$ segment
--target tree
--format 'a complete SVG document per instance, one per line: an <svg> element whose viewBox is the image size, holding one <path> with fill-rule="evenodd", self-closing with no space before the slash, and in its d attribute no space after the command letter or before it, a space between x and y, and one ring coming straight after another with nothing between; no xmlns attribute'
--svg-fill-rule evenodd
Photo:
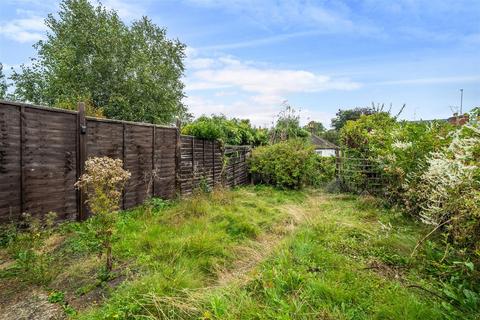
<svg viewBox="0 0 480 320"><path fill-rule="evenodd" d="M332 143L336 145L339 145L339 132L334 129L330 129L321 134L321 137Z"/></svg>
<svg viewBox="0 0 480 320"><path fill-rule="evenodd" d="M363 108L356 107L358 108L350 109L339 109L337 113L336 112L336 117L331 120L331 124L333 128L337 131L340 131L346 123L346 122L350 120L354 121L360 118L361 115L368 115L373 114L377 111L369 107L361 107Z"/></svg>
<svg viewBox="0 0 480 320"><path fill-rule="evenodd" d="M327 130L321 122L311 121L308 124L303 127L303 129L309 131L309 132L318 136L322 134Z"/></svg>
<svg viewBox="0 0 480 320"><path fill-rule="evenodd" d="M0 99L5 99L7 95L7 91L8 87L3 70L3 65L4 64L0 63Z"/></svg>
<svg viewBox="0 0 480 320"><path fill-rule="evenodd" d="M115 11L106 10L101 4L95 7L86 0L62 0L58 17L50 14L44 22L49 29L46 41L40 41L34 45L38 53L38 58L32 60L31 66L22 65L20 72L14 72L12 78L15 82L17 98L35 103L57 106L65 108L74 108L78 100L83 100L102 110L106 117L125 120L164 123L171 122L176 116L185 117L187 109L182 103L184 85L181 81L184 70L185 45L176 40L166 39L166 30L157 26L145 17L128 26L122 22Z"/></svg>
<svg viewBox="0 0 480 320"><path fill-rule="evenodd" d="M290 106L286 100L283 104L283 109L278 115L278 119L274 127L271 132L271 143L275 143L281 141L285 141L289 139L304 138L308 136L308 132L301 127L300 126L300 115L291 105Z"/></svg>

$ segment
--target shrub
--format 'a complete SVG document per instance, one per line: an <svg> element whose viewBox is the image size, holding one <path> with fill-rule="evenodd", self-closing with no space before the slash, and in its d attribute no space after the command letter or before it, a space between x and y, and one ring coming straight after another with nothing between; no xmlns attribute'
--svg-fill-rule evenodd
<svg viewBox="0 0 480 320"><path fill-rule="evenodd" d="M300 188L311 181L311 176L314 172L314 168L316 161L316 156L312 146L301 140L294 139L282 142L272 145L259 147L253 150L252 156L249 160L250 172L255 175L259 176L262 182L274 185L281 188L292 189L296 189Z"/></svg>
<svg viewBox="0 0 480 320"><path fill-rule="evenodd" d="M210 117L202 116L191 123L186 125L182 130L183 134L191 135L200 138L212 140L216 139L226 144L235 145L263 145L267 143L268 135L266 129L258 129L251 126L249 120L229 119L222 115L218 116L214 115Z"/></svg>
<svg viewBox="0 0 480 320"><path fill-rule="evenodd" d="M446 225L445 230L450 241L461 247L470 249L474 252L480 252L480 129L480 125L466 125L455 132L451 143L438 152L431 153L427 160L427 167L421 176L417 184L410 184L407 195L421 204L417 206L421 220L426 223L438 226L442 224Z"/></svg>
<svg viewBox="0 0 480 320"><path fill-rule="evenodd" d="M86 161L85 166L85 172L80 178L76 185L86 193L88 198L87 203L94 216L96 228L96 236L100 241L106 254L106 271L112 271L112 247L111 245L113 229L116 219L116 214L119 209L119 205L122 195L122 191L126 182L130 177L130 173L123 169L123 162L119 159L112 159L108 157L100 157L98 158L91 158Z"/></svg>
<svg viewBox="0 0 480 320"><path fill-rule="evenodd" d="M365 166L369 169L364 172L352 174L345 178L353 189L357 187L364 187L369 191L369 181L373 177L378 178L383 192L382 196L391 204L399 204L403 206L406 204L405 193L408 184L414 184L425 169L428 155L432 152L438 151L449 142L448 136L454 127L449 124L440 122L424 123L398 122L387 113L382 112L369 115L362 115L357 121L348 121L341 131L341 143L344 155L343 166L355 171Z"/></svg>
<svg viewBox="0 0 480 320"><path fill-rule="evenodd" d="M383 182L385 185L385 197L390 204L397 204L402 206L410 212L414 209L407 203L406 192L409 185L414 185L418 184L419 178L427 166L427 160L429 155L433 152L437 152L451 141L448 134L452 131L453 127L447 123L436 122L428 123L406 123L399 123L390 134L392 138L392 143L379 150L377 158L383 177Z"/></svg>
<svg viewBox="0 0 480 320"><path fill-rule="evenodd" d="M313 163L311 169L311 173L308 177L307 181L309 185L316 187L320 187L324 186L330 182L334 180L335 176L336 168L336 157L324 157L318 154L314 154L313 159Z"/></svg>

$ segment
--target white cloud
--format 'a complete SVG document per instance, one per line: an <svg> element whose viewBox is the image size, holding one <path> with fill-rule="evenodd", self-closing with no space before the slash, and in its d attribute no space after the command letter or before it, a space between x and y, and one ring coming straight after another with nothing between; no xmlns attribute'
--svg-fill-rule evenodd
<svg viewBox="0 0 480 320"><path fill-rule="evenodd" d="M196 64L197 68L188 73L186 79L186 92L190 96L184 100L195 117L203 114L222 113L230 117L248 118L256 125L269 126L282 108L282 102L289 99L292 94L319 92L330 90L353 90L359 88L360 84L348 79L336 78L303 70L287 69L266 67L254 62L244 62L230 56L221 56L204 60L197 56L188 59L200 60ZM302 113L304 123L307 119L324 121L326 125L331 115L317 111L312 108L306 108ZM296 101L291 101L294 105Z"/></svg>
<svg viewBox="0 0 480 320"><path fill-rule="evenodd" d="M113 0L106 0L101 2L106 8L115 10L118 14L119 17L125 20L132 20L137 19L145 15L146 11L143 5L142 6L142 1L135 1Z"/></svg>
<svg viewBox="0 0 480 320"><path fill-rule="evenodd" d="M189 111L193 113L197 117L202 115L223 114L231 118L245 118L250 120L253 125L266 127L271 125L275 117L281 109L280 105L263 104L256 103L250 99L237 100L231 103L220 102L194 95L186 98L184 102L189 106Z"/></svg>
<svg viewBox="0 0 480 320"><path fill-rule="evenodd" d="M32 16L31 17L19 19L15 19L1 24L0 27L0 34L12 40L23 43L28 42L35 42L45 38L46 27L44 23L44 17Z"/></svg>
<svg viewBox="0 0 480 320"><path fill-rule="evenodd" d="M209 66L192 72L187 79L187 90L191 91L196 90L227 88L237 88L243 91L258 94L271 96L302 92L315 92L327 90L350 90L359 88L360 84L346 79L336 79L326 75L322 75L303 70L283 69L279 69L259 67L228 57L221 57L215 62L210 61Z"/></svg>
<svg viewBox="0 0 480 320"><path fill-rule="evenodd" d="M197 69L202 69L211 67L214 65L215 61L214 59L206 58L188 58L186 62L187 70L188 68Z"/></svg>

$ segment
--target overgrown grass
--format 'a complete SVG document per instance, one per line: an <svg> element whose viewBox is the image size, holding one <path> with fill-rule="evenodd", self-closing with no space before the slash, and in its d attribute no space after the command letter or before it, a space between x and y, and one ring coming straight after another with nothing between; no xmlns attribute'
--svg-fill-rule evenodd
<svg viewBox="0 0 480 320"><path fill-rule="evenodd" d="M154 198L148 205L121 214L116 226L113 254L115 262L113 275L102 273L101 262L96 255L98 247L88 222L67 224L52 235L63 239L47 256L51 279L42 285L52 291L51 301L59 301L71 315L74 308L80 312L73 317L84 319L130 319L141 318L184 319L477 319L475 306L469 309L452 303L443 293L440 279L426 260L427 256L442 251L428 246L415 257L409 258L414 246L429 230L395 212L380 209L374 199L340 195L326 195L316 191L279 191L266 186L239 188L235 191L217 190L210 194L198 194L185 200L168 203ZM28 287L30 282L14 266L6 272L0 282L15 279ZM219 281L223 273L232 272L227 281ZM17 242L13 239L7 247L13 250Z"/></svg>
<svg viewBox="0 0 480 320"><path fill-rule="evenodd" d="M209 194L197 194L182 201L166 202L156 199L144 206L121 213L115 228L113 254L115 261L113 274L106 274L97 255L101 246L95 239L91 222L69 223L60 227L52 234L63 239L52 251L42 256L42 269L48 270L48 279L40 274L38 281L30 279L30 272L22 267L18 254L26 245L21 233L6 245L6 250L15 261L11 268L1 271L3 279L13 279L27 285L40 284L55 293L64 292L65 300L81 311L79 317L89 319L118 317L123 318L146 312L141 304L146 294L171 295L178 290L203 287L214 283L218 271L230 268L237 255L236 247L247 246L263 234L273 232L275 228L288 220L288 213L281 209L282 205L302 202L306 196L303 192L279 191L265 187L253 187L235 191L217 190ZM48 239L41 239L41 245L48 243ZM103 296L109 297L104 304ZM35 271L36 266L29 271Z"/></svg>

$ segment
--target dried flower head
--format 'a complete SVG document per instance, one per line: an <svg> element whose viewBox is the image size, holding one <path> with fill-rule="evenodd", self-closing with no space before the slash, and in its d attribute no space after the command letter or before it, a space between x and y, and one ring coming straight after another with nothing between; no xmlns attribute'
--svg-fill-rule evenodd
<svg viewBox="0 0 480 320"><path fill-rule="evenodd" d="M119 159L114 159L107 157L94 157L87 160L85 164L85 172L76 184L77 187L82 189L87 194L89 207L96 214L110 212L118 210L123 188L130 177L130 173L123 169L123 162Z"/></svg>

